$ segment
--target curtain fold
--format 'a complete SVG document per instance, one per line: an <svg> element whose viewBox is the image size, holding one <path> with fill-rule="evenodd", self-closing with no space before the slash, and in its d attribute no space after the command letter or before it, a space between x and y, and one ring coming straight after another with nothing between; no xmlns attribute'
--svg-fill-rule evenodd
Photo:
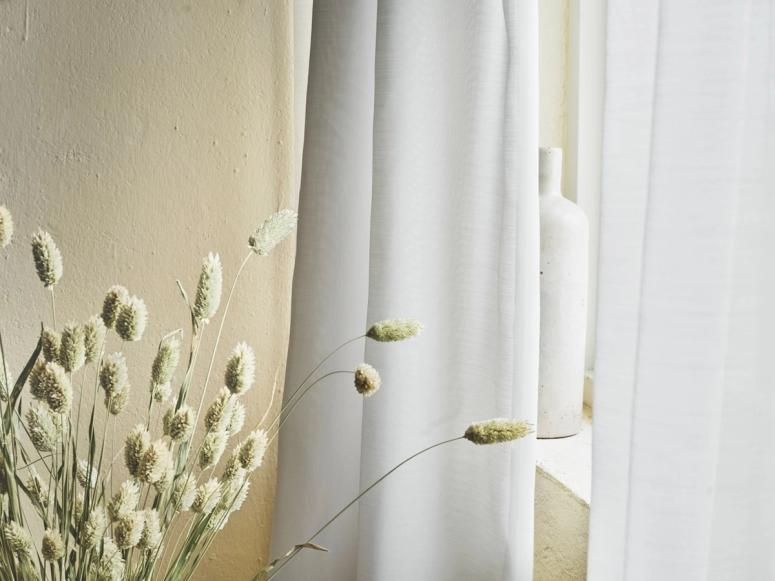
<svg viewBox="0 0 775 581"><path fill-rule="evenodd" d="M332 379L313 390L283 428L273 546L275 554L302 540L379 475L418 448L460 434L471 421L496 416L514 416L534 421L538 353L537 69L537 7L535 2L315 2L314 10L291 339L286 391L290 393L317 360L339 343L364 331L369 321L394 316L412 316L424 321L427 330L412 342L386 345L357 343L341 351L325 369L351 369L364 358L382 372L384 386L372 399L360 400L348 379ZM400 470L318 539L331 554L303 554L282 572L290 579L319 581L421 579L531 580L532 574L534 442L529 439L510 446L476 449L465 441L443 448Z"/></svg>
<svg viewBox="0 0 775 581"><path fill-rule="evenodd" d="M775 383L769 365L775 343L773 338L775 275L771 254L775 246L775 179L775 132L774 3L770 0L642 3L626 0L609 0L600 264L589 579L598 580L775 579L775 463Z"/></svg>

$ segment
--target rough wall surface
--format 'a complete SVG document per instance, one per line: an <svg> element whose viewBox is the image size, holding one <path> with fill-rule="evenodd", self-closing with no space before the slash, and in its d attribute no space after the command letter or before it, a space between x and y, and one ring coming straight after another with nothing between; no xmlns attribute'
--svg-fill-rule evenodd
<svg viewBox="0 0 775 581"><path fill-rule="evenodd" d="M129 409L119 417L116 439L136 422L147 400L148 372L158 339L166 331L183 326L189 339L186 311L174 284L177 277L190 292L195 284L202 256L211 250L221 252L228 284L246 251L246 236L265 215L293 203L293 69L291 6L285 1L209 0L205 2L174 0L82 1L74 2L5 0L0 3L0 199L16 217L17 240L0 258L0 323L11 366L18 372L35 341L39 320L50 321L48 297L34 275L28 241L39 225L50 231L64 254L65 272L57 291L59 321L83 320L97 311L106 288L118 282L144 298L151 314L145 342L126 346L133 389ZM250 426L268 404L274 372L285 363L294 244L286 242L272 258L253 260L236 292L210 391L220 388L225 353L241 338L253 344L259 361L257 386L247 396ZM275 458L272 452L255 484L246 507L233 518L196 578L246 579L267 550L273 496ZM210 325L203 352L209 354L216 326ZM194 396L201 388L205 365L199 364Z"/></svg>

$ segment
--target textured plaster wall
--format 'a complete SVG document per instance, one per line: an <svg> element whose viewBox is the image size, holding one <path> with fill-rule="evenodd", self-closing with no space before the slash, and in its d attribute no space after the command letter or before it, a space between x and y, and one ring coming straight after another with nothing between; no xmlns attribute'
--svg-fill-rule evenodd
<svg viewBox="0 0 775 581"><path fill-rule="evenodd" d="M134 424L147 401L148 372L158 338L168 330L183 326L188 340L186 310L175 287L175 277L193 290L202 256L211 250L221 253L228 282L246 251L246 236L261 218L283 206L294 205L292 4L278 0L209 0L202 2L174 0L80 0L76 2L2 0L0 4L0 197L16 217L17 240L0 259L0 326L10 362L17 373L34 343L40 319L49 322L48 298L33 272L28 242L38 225L48 229L59 243L65 259L65 274L57 290L59 321L84 320L98 310L104 292L111 284L121 283L146 300L151 316L144 343L126 346L133 389L129 409L119 418L117 434ZM253 423L268 403L275 370L285 364L294 244L286 242L272 258L253 261L235 295L231 319L222 342L224 350L243 338L255 347L259 361L257 386L246 397ZM267 550L273 496L275 456L272 451L244 509L234 518L196 577L222 579L246 579ZM212 391L220 387L223 356L217 360ZM204 365L199 366L194 394L200 389ZM205 353L209 353L215 328L205 340Z"/></svg>
<svg viewBox="0 0 775 581"><path fill-rule="evenodd" d="M538 468L536 474L536 510L534 556L534 581L584 581L586 577L589 505L564 484L543 469Z"/></svg>

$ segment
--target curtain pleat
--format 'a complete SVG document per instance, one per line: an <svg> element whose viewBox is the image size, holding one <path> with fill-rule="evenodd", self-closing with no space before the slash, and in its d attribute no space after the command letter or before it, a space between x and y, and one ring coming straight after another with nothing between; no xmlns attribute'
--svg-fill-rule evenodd
<svg viewBox="0 0 775 581"><path fill-rule="evenodd" d="M775 465L767 460L775 451L775 383L768 370L773 344L771 329L775 310L772 305L775 202L773 196L773 37L771 0L647 3L613 0L608 5L607 86L604 135L601 252L589 578L595 580L775 579L775 558L769 549L775 540Z"/></svg>
<svg viewBox="0 0 775 581"><path fill-rule="evenodd" d="M417 317L427 329L411 342L386 345L357 343L343 350L326 369L351 369L364 358L380 370L384 387L365 402L356 395L349 379L333 379L315 389L286 424L280 440L280 472L273 547L278 554L310 534L361 488L418 448L462 433L471 420L510 415L534 421L537 378L538 316L537 101L537 5L533 2L315 2L300 209L300 221L287 392L332 346L365 330L368 321L395 316ZM529 439L510 446L482 449L460 441L401 469L317 540L332 551L327 555L303 554L282 572L290 579L385 581L399 579L531 580L532 572L534 442Z"/></svg>

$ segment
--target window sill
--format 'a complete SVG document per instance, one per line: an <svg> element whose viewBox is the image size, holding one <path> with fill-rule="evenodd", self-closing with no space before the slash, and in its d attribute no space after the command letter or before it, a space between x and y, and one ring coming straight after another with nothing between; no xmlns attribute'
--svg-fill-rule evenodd
<svg viewBox="0 0 775 581"><path fill-rule="evenodd" d="M585 405L582 429L576 436L559 439L538 440L537 447L535 522L534 581L581 580L586 579L586 554L587 550L589 506L591 494L591 468L592 416L591 409Z"/></svg>

